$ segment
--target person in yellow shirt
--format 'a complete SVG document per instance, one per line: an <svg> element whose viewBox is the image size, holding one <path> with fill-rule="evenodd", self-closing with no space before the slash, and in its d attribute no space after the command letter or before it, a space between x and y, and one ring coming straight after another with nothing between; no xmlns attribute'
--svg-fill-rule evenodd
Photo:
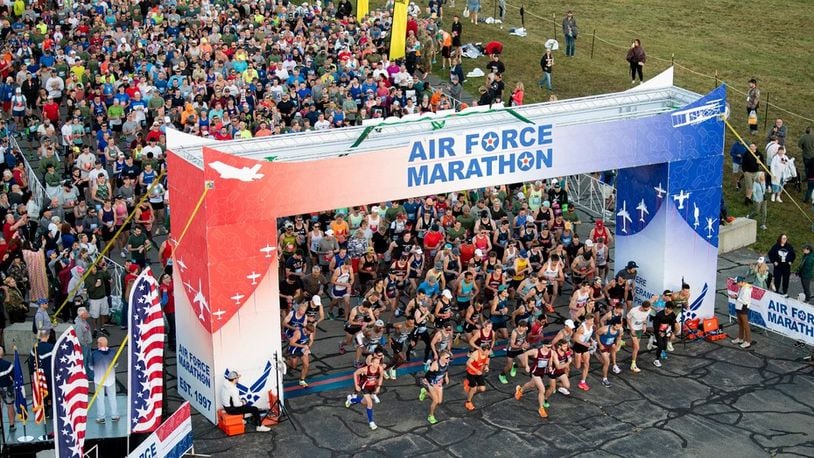
<svg viewBox="0 0 814 458"><path fill-rule="evenodd" d="M248 139L252 138L252 134L251 132L247 127L246 123L244 122L240 122L239 125L239 130L237 134L236 138L244 139Z"/></svg>
<svg viewBox="0 0 814 458"><path fill-rule="evenodd" d="M74 63L70 69L71 74L74 76L75 80L80 82L84 81L84 77L86 72L86 69L81 59L77 57Z"/></svg>
<svg viewBox="0 0 814 458"><path fill-rule="evenodd" d="M248 84L252 82L255 78L259 79L259 74L254 67L253 63L250 62L247 69L243 71L242 76L244 82Z"/></svg>
<svg viewBox="0 0 814 458"><path fill-rule="evenodd" d="M26 5L24 1L22 0L15 0L13 4L13 10L14 16L19 18L20 17L24 14L26 9Z"/></svg>

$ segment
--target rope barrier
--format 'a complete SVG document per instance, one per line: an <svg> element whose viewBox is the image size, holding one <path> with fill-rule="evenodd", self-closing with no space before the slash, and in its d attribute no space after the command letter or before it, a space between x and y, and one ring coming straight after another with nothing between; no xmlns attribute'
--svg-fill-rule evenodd
<svg viewBox="0 0 814 458"><path fill-rule="evenodd" d="M173 251L175 251L180 244L188 230L191 225L192 221L200 209L205 197L210 189L210 186L206 185L202 193L196 204L181 233L179 237L175 242Z"/></svg>
<svg viewBox="0 0 814 458"><path fill-rule="evenodd" d="M53 324L57 324L57 317L70 300L82 287L86 278L90 275L90 271L92 267L96 267L99 262L103 259L125 228L133 218L138 207L148 198L150 193L153 189L163 178L167 171L162 171L159 175L153 182L138 202L133 211L129 213L124 222L111 239L90 265L74 288L70 291L61 305L55 310L51 319Z"/></svg>
<svg viewBox="0 0 814 458"><path fill-rule="evenodd" d="M752 152L749 146L736 130L729 122L727 119L724 122L731 132L744 147L746 147L747 151L755 157L759 165L771 176L771 171L761 159L759 156ZM809 215L799 204L795 198L783 186L782 190L790 201L794 204L803 216L812 224L814 224L814 220Z"/></svg>

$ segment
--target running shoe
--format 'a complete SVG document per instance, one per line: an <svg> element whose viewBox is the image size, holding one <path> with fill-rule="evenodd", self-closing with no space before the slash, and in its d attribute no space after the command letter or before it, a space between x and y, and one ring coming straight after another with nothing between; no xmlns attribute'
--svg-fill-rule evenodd
<svg viewBox="0 0 814 458"><path fill-rule="evenodd" d="M654 347L655 349L655 344L653 340L654 339L650 339L647 344L646 346L647 350L652 350Z"/></svg>
<svg viewBox="0 0 814 458"><path fill-rule="evenodd" d="M515 377L517 372L517 370L516 366L513 365L510 371L510 375L511 377Z"/></svg>
<svg viewBox="0 0 814 458"><path fill-rule="evenodd" d="M632 372L637 373L641 372L641 368L640 370L635 363L632 363L630 368Z"/></svg>
<svg viewBox="0 0 814 458"><path fill-rule="evenodd" d="M522 387L519 385L516 386L516 387L514 396L517 401L521 400L523 393Z"/></svg>
<svg viewBox="0 0 814 458"><path fill-rule="evenodd" d="M559 387L558 390L558 392L566 396L570 396L570 392L567 388L563 387Z"/></svg>
<svg viewBox="0 0 814 458"><path fill-rule="evenodd" d="M615 374L620 374L621 372L621 370L618 365L614 364L612 367L612 372Z"/></svg>
<svg viewBox="0 0 814 458"><path fill-rule="evenodd" d="M619 342L618 347L619 345L619 349L623 348L625 345L625 341L622 339L620 339Z"/></svg>
<svg viewBox="0 0 814 458"><path fill-rule="evenodd" d="M424 364L424 370L425 372L429 371L430 366L432 362L433 361L428 359Z"/></svg>
<svg viewBox="0 0 814 458"><path fill-rule="evenodd" d="M299 379L299 386L304 387L308 387L309 385L306 381L301 379L300 381Z"/></svg>
<svg viewBox="0 0 814 458"><path fill-rule="evenodd" d="M346 408L350 408L350 407L352 404L352 400L353 396L349 394L346 398L345 405Z"/></svg>
<svg viewBox="0 0 814 458"><path fill-rule="evenodd" d="M340 344L339 347L339 353L340 355L344 355L346 352L344 345Z"/></svg>
<svg viewBox="0 0 814 458"><path fill-rule="evenodd" d="M438 421L433 415L429 415L427 418L428 422L432 425L435 425Z"/></svg>
<svg viewBox="0 0 814 458"><path fill-rule="evenodd" d="M386 368L383 372L383 379L385 380L389 380L390 378L389 372Z"/></svg>
<svg viewBox="0 0 814 458"><path fill-rule="evenodd" d="M543 418L547 418L548 416L546 409L544 407L540 407L538 410L539 415Z"/></svg>
<svg viewBox="0 0 814 458"><path fill-rule="evenodd" d="M375 422L370 421L369 424L370 429L374 431L378 428Z"/></svg>
<svg viewBox="0 0 814 458"><path fill-rule="evenodd" d="M602 385L608 388L610 388L612 386L608 379L604 378L606 379L602 379L601 384L602 382Z"/></svg>
<svg viewBox="0 0 814 458"><path fill-rule="evenodd" d="M498 379L499 377L499 381L503 384L508 384L508 380L505 374L499 374Z"/></svg>
<svg viewBox="0 0 814 458"><path fill-rule="evenodd" d="M419 397L419 401L423 401L425 400L428 393L426 389L423 386L420 390Z"/></svg>
<svg viewBox="0 0 814 458"><path fill-rule="evenodd" d="M375 404L381 403L379 397L375 394L371 394L371 397Z"/></svg>
<svg viewBox="0 0 814 458"><path fill-rule="evenodd" d="M462 385L465 392L466 393L468 393L470 389L468 379L464 379L463 383Z"/></svg>
<svg viewBox="0 0 814 458"><path fill-rule="evenodd" d="M673 343L668 341L667 346L667 351L672 352L674 351Z"/></svg>
<svg viewBox="0 0 814 458"><path fill-rule="evenodd" d="M550 405L548 401L544 401L543 406L546 410L547 409L551 406Z"/></svg>
<svg viewBox="0 0 814 458"><path fill-rule="evenodd" d="M258 426L254 429L258 432L267 432L271 430L270 427L261 425L262 426Z"/></svg>
<svg viewBox="0 0 814 458"><path fill-rule="evenodd" d="M470 411L476 410L475 409L475 405L471 402L467 401L465 404L465 408Z"/></svg>
<svg viewBox="0 0 814 458"><path fill-rule="evenodd" d="M659 368L663 367L662 366L661 362L657 359L658 360L654 360L653 365Z"/></svg>
<svg viewBox="0 0 814 458"><path fill-rule="evenodd" d="M752 346L750 342L744 342L739 346L743 349L746 349Z"/></svg>
<svg viewBox="0 0 814 458"><path fill-rule="evenodd" d="M577 387L585 391L589 391L590 390L590 386L584 381L580 381Z"/></svg>
<svg viewBox="0 0 814 458"><path fill-rule="evenodd" d="M730 341L732 342L730 343L738 345L744 342L743 341L743 340L739 338L737 338Z"/></svg>

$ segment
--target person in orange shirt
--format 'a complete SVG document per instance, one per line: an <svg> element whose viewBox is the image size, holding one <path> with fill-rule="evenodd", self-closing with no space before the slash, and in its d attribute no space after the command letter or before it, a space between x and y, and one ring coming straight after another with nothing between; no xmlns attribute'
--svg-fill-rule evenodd
<svg viewBox="0 0 814 458"><path fill-rule="evenodd" d="M344 247L347 243L347 239L349 234L349 227L348 223L344 220L344 214L338 213L336 216L334 221L330 223L330 229L332 229L335 237L340 246Z"/></svg>
<svg viewBox="0 0 814 458"><path fill-rule="evenodd" d="M451 61L452 51L452 36L450 33L443 30L440 30L441 39L439 40L441 45L442 63L442 67L443 69L452 67Z"/></svg>
<svg viewBox="0 0 814 458"><path fill-rule="evenodd" d="M467 393L467 400L465 404L465 408L471 411L476 408L472 401L475 394L485 392L486 388L485 383L485 373L489 371L491 345L487 344L478 348L471 353L466 365L467 374L463 384L465 392Z"/></svg>

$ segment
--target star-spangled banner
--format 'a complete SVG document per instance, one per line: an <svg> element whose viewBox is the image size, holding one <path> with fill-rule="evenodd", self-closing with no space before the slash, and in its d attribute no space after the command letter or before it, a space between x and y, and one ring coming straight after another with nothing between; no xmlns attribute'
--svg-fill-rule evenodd
<svg viewBox="0 0 814 458"><path fill-rule="evenodd" d="M163 350L165 335L163 314L158 293L158 284L148 266L139 276L132 287L129 299L130 308L129 327L130 333L128 353L129 370L128 385L128 417L130 432L135 433L144 433L153 431L161 424L163 393L162 377L163 373Z"/></svg>
<svg viewBox="0 0 814 458"><path fill-rule="evenodd" d="M52 385L55 391L53 401L55 444L55 457L60 458L82 457L86 429L88 405L88 378L84 368L82 349L80 345L73 325L60 336L55 345L54 354L52 361Z"/></svg>

